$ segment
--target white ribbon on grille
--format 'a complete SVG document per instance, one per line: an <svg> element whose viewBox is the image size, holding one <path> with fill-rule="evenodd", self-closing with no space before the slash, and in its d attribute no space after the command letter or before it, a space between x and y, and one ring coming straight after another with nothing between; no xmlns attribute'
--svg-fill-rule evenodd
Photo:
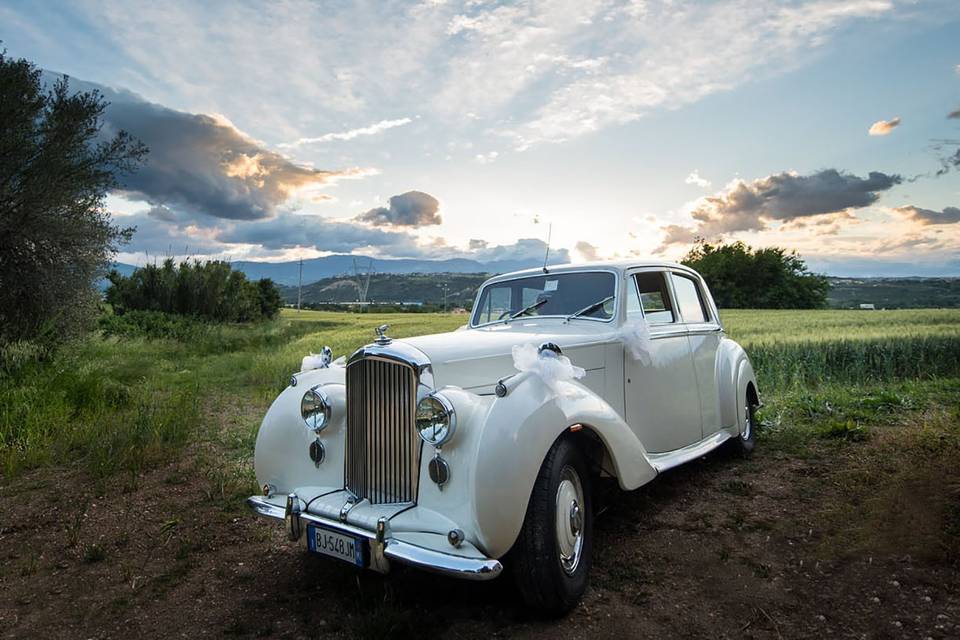
<svg viewBox="0 0 960 640"><path fill-rule="evenodd" d="M558 355L550 349L538 354L538 348L531 343L516 345L512 348L514 367L521 372L530 372L540 377L549 388L556 393L560 393L560 382L583 378L587 372L582 368L574 365L567 356Z"/></svg>

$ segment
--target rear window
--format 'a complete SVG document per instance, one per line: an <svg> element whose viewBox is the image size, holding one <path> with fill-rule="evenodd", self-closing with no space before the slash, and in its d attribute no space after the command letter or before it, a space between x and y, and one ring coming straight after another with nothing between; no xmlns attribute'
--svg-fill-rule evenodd
<svg viewBox="0 0 960 640"><path fill-rule="evenodd" d="M567 316L609 297L615 296L617 280L615 274L607 272L569 272L539 275L498 282L488 285L482 290L472 318L473 326L502 320L532 305L541 304L523 316ZM614 316L615 300L611 299L590 312L584 313L580 317L607 321Z"/></svg>
<svg viewBox="0 0 960 640"><path fill-rule="evenodd" d="M709 315L700 288L692 278L678 274L674 274L674 286L676 293L678 305L685 323L700 323L707 322Z"/></svg>

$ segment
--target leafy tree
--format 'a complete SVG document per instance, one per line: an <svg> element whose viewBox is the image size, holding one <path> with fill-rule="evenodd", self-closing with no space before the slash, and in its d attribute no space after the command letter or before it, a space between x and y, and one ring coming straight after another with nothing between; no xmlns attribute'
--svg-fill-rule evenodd
<svg viewBox="0 0 960 640"><path fill-rule="evenodd" d="M695 245L683 259L682 263L698 271L705 279L718 306L722 308L769 308L792 309L821 308L826 307L829 284L826 277L808 272L806 265L796 252L777 247L754 249L740 241L726 244L710 244L699 238Z"/></svg>
<svg viewBox="0 0 960 640"><path fill-rule="evenodd" d="M275 317L284 304L283 298L276 284L270 278L265 278L257 281L257 286L259 290L261 313L264 317Z"/></svg>
<svg viewBox="0 0 960 640"><path fill-rule="evenodd" d="M110 283L105 297L118 315L130 310L155 311L173 314L193 316L217 322L248 322L275 317L283 305L281 295L275 284L267 278L251 283L242 272L233 270L227 262L217 261L176 263L169 258L160 266L150 264L135 270L128 278L114 270L107 276Z"/></svg>
<svg viewBox="0 0 960 640"><path fill-rule="evenodd" d="M134 169L148 150L124 131L109 138L101 135L100 120L107 105L97 91L70 93L66 77L59 80L47 92L42 85L40 70L24 59L12 59L0 50L0 344L31 340L49 346L74 336L90 326L97 312L98 294L94 285L121 243L127 240L132 230L116 227L105 208L105 194L117 186L116 175Z"/></svg>

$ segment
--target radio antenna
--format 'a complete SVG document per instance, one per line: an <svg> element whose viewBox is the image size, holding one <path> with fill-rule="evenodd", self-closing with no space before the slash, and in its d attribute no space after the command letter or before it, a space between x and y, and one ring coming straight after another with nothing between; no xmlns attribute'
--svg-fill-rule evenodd
<svg viewBox="0 0 960 640"><path fill-rule="evenodd" d="M550 245L552 233L552 223L550 223L548 229L548 236L546 244L546 248L543 266L542 269L545 274L548 273L547 267L547 263L549 255L550 249Z"/></svg>

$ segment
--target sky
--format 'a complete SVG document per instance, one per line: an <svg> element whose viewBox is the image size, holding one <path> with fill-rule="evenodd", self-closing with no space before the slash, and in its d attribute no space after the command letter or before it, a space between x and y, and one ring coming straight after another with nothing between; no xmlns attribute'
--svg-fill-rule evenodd
<svg viewBox="0 0 960 640"><path fill-rule="evenodd" d="M377 257L512 259L542 256L549 236L552 254L575 262L635 258L680 259L697 238L796 249L813 269L834 275L960 275L960 3L951 0L633 1L457 2L438 0L415 2L75 2L0 0L0 37L9 57L28 59L44 70L45 82L65 73L76 90L98 89L110 103L101 135L127 130L151 148L145 164L107 199L117 224L138 228L118 259L138 264L165 255L277 261L350 252Z"/></svg>

